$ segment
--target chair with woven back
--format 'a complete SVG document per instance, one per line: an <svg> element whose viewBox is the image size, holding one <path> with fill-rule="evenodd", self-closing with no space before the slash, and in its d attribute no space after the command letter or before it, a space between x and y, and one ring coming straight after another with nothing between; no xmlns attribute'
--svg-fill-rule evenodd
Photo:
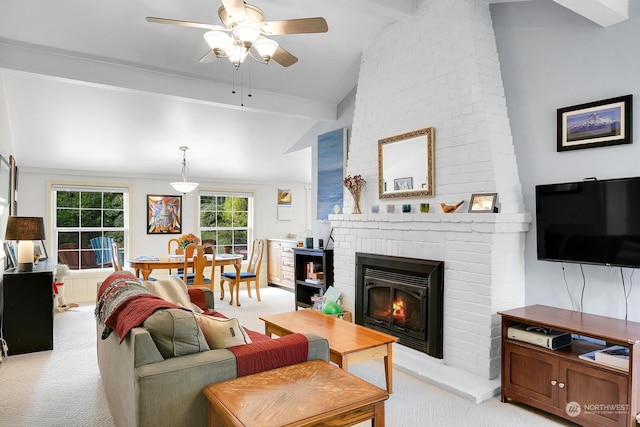
<svg viewBox="0 0 640 427"><path fill-rule="evenodd" d="M240 306L239 299L239 291L240 283L246 283L249 298L251 298L251 283L254 282L256 288L257 300L261 302L259 287L260 289L260 273L264 249L264 241L261 239L254 239L252 246L251 253L247 267L247 271L240 272L240 276L237 281L238 287L236 291L236 304ZM220 299L224 299L224 282L229 282L231 297L233 297L233 288L236 283L236 271L231 272L226 272L221 274L221 295Z"/></svg>

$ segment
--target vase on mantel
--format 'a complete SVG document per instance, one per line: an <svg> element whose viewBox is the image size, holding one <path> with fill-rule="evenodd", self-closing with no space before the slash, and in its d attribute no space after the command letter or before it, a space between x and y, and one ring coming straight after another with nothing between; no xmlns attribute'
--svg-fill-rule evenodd
<svg viewBox="0 0 640 427"><path fill-rule="evenodd" d="M354 205L353 214L361 214L360 203L360 193L354 193L353 195L354 201Z"/></svg>
<svg viewBox="0 0 640 427"><path fill-rule="evenodd" d="M342 180L344 184L352 195L354 199L354 205L353 214L361 214L360 203L360 198L361 192L363 187L366 182L361 175L357 175L353 176L349 175Z"/></svg>

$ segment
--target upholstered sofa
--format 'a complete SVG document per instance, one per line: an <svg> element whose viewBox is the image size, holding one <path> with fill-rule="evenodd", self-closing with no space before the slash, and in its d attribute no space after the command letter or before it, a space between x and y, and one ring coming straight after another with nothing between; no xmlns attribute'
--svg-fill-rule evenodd
<svg viewBox="0 0 640 427"><path fill-rule="evenodd" d="M152 327L152 319L180 317L181 321L192 325L191 317L196 316L185 309L159 307L143 323L128 330L123 337L106 327L99 311L105 309L100 294L109 280L113 288L114 273L99 286L99 299L96 308L97 330L97 353L98 363L107 399L117 427L142 426L207 426L206 399L202 391L209 384L235 378L240 368L236 358L237 349L242 349L246 353L239 358L255 357L256 361L282 364L289 350L287 341L281 341L288 337L272 339L254 331L247 331L250 343L235 347L211 349L207 348L195 349L194 353L172 357L167 354L166 342L162 344L156 337L156 332ZM328 341L316 335L304 335L303 344L307 360L320 359L329 361ZM198 295L200 307L208 309L209 315L214 307L214 296L212 290L201 288ZM177 332L168 344L179 348ZM191 344L191 349L203 345L201 336ZM276 355L279 363L270 359L274 348L281 353ZM184 345L179 351L186 352ZM123 277L121 272L118 281ZM193 301L193 293L189 289Z"/></svg>

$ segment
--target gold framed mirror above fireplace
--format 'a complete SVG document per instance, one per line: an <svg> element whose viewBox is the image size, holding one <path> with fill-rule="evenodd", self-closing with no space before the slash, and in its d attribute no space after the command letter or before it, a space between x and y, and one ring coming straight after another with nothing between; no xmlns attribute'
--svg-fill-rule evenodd
<svg viewBox="0 0 640 427"><path fill-rule="evenodd" d="M435 172L434 160L435 154L435 131L433 127L428 127L382 139L378 141L378 164L379 198L419 197L435 195L435 184L434 180Z"/></svg>

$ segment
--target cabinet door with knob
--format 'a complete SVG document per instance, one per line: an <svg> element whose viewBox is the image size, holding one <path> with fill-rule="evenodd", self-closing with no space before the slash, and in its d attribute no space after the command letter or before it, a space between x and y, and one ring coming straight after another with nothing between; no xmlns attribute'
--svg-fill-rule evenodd
<svg viewBox="0 0 640 427"><path fill-rule="evenodd" d="M533 351L520 345L505 341L504 387L512 393L518 395L521 402L530 404L537 402L556 407L558 402L559 387L558 383L559 375L559 364L557 358L548 356L537 351Z"/></svg>

